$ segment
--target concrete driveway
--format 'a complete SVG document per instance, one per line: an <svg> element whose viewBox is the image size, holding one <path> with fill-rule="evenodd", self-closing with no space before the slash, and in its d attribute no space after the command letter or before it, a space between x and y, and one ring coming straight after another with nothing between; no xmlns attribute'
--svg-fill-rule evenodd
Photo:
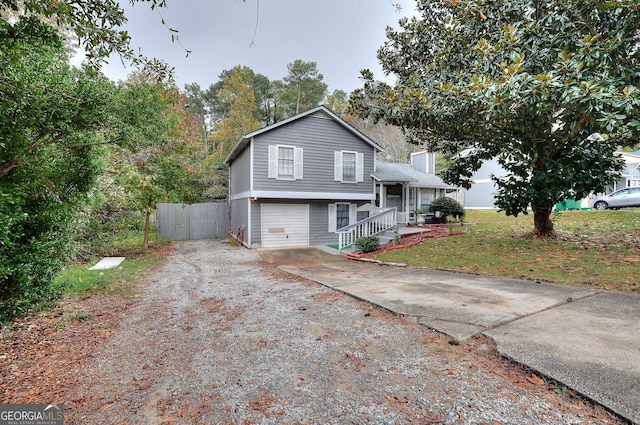
<svg viewBox="0 0 640 425"><path fill-rule="evenodd" d="M341 291L399 314L411 317L423 324L459 340L481 333L493 339L502 355L529 367L590 398L634 423L640 423L640 297L633 294L614 293L522 280L457 273L348 260L344 256L330 254L315 248L260 250L265 259L278 265L280 269Z"/></svg>

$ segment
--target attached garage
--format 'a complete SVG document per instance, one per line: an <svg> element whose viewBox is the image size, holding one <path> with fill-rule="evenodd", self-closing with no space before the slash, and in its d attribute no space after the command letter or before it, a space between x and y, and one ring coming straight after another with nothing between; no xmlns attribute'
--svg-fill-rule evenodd
<svg viewBox="0 0 640 425"><path fill-rule="evenodd" d="M261 246L264 248L273 248L299 246L309 246L309 205L305 204L271 204L263 203L260 208L261 222Z"/></svg>

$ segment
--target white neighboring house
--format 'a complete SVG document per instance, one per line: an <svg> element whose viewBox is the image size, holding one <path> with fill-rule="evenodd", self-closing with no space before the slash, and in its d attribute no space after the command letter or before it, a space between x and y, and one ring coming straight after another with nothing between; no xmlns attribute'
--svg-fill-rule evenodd
<svg viewBox="0 0 640 425"><path fill-rule="evenodd" d="M497 189L490 176L494 175L499 177L504 176L507 172L501 167L496 158L483 163L481 167L472 177L473 184L470 189L461 189L464 207L468 209L491 209L495 208L494 201L494 194ZM608 188L607 193L627 187L636 187L640 186L640 150L632 152L624 152L619 150L614 153L620 156L625 160L626 165L622 171L622 175L620 179L616 181ZM591 207L591 201L597 194L593 194L586 198L580 201L580 208L587 208ZM459 155L465 155L463 150Z"/></svg>
<svg viewBox="0 0 640 425"><path fill-rule="evenodd" d="M640 187L640 150L629 152L618 151L615 153L624 159L626 164L624 169L623 169L621 178L615 182L611 187L611 191L613 191L628 187Z"/></svg>

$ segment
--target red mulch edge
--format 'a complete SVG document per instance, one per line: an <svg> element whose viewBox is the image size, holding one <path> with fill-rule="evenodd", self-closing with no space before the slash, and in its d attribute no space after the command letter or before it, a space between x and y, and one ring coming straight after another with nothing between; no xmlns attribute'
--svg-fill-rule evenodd
<svg viewBox="0 0 640 425"><path fill-rule="evenodd" d="M399 241L391 241L382 245L375 251L367 253L347 253L346 255L347 259L356 260L377 255L394 250L412 247L421 243L426 239L439 238L464 234L464 231L449 231L450 224L433 224L425 226L423 230L417 233L402 235Z"/></svg>

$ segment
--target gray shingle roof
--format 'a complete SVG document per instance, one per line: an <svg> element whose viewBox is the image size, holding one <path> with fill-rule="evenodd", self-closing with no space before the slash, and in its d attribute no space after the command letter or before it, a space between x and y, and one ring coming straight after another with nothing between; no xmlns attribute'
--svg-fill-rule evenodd
<svg viewBox="0 0 640 425"><path fill-rule="evenodd" d="M455 189L458 187L447 184L439 177L416 169L409 164L397 163L390 163L379 161L376 164L376 169L372 174L373 178L384 183L408 183L409 187L446 189Z"/></svg>

